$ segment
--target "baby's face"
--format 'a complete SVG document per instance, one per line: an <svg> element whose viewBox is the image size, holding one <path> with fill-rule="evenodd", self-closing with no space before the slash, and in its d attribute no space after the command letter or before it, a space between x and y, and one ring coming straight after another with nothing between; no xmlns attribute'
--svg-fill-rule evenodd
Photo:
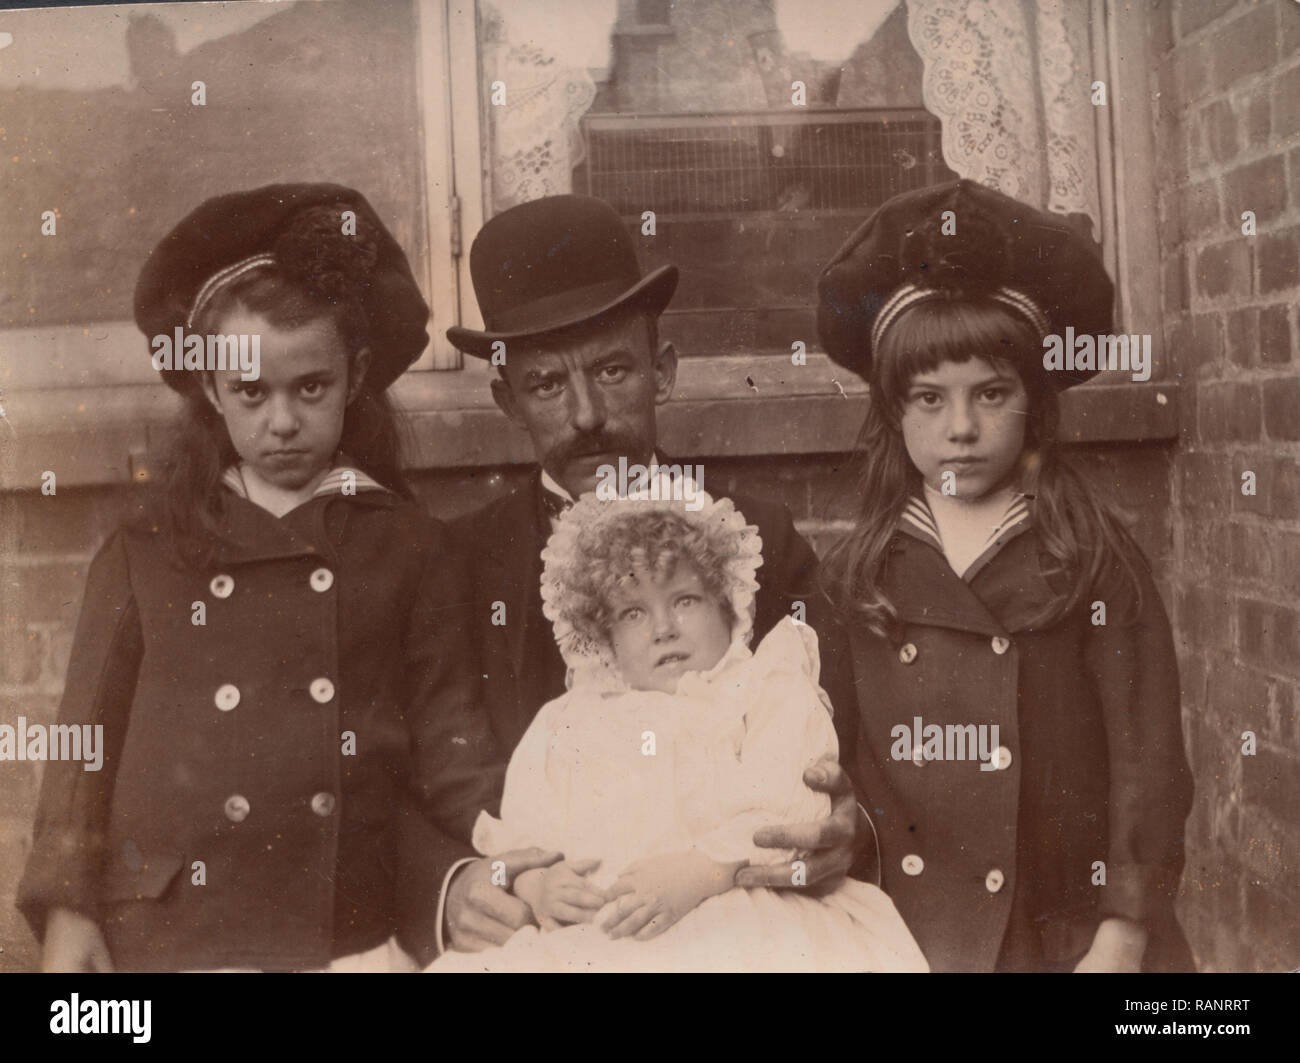
<svg viewBox="0 0 1300 1063"><path fill-rule="evenodd" d="M694 567L679 563L672 575L657 583L646 570L637 570L635 581L615 590L611 598L610 640L618 668L625 681L635 689L676 693L677 679L687 671L707 671L720 661L731 641L731 624L723 604L707 591Z"/></svg>

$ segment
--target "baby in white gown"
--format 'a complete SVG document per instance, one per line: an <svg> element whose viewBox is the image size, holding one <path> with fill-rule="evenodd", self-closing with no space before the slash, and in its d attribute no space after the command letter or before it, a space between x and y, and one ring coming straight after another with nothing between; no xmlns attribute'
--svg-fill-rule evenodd
<svg viewBox="0 0 1300 1063"><path fill-rule="evenodd" d="M679 502L585 497L562 518L544 553L543 602L570 672L568 692L541 708L510 760L499 819L481 813L472 840L482 854L536 846L565 853L564 863L518 876L513 890L531 906L540 927L523 927L503 946L476 953L447 953L428 969L438 971L925 971L927 962L890 901L877 887L850 879L817 898L799 890L804 869L796 854L753 845L758 827L825 818L831 800L802 783L804 768L839 751L826 697L818 685L817 635L786 617L751 652L748 648L762 542L729 500L685 492L704 501L697 511ZM736 870L748 864L789 864L792 889L746 889L731 884ZM592 895L605 902L591 919ZM573 904L580 893L586 896L587 910Z"/></svg>

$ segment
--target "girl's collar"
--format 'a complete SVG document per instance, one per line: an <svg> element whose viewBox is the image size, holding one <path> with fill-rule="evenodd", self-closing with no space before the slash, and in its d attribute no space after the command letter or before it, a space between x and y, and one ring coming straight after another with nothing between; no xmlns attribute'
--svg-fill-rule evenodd
<svg viewBox="0 0 1300 1063"><path fill-rule="evenodd" d="M336 465L315 488L312 494L313 499L331 495L352 496L367 491L386 491L390 490L356 467L347 463ZM249 497L238 463L226 468L221 477L221 483L239 497L248 501Z"/></svg>
<svg viewBox="0 0 1300 1063"><path fill-rule="evenodd" d="M969 584L976 576L1006 544L1030 528L1032 516L1028 496L1018 491L1012 497L1001 518L992 529L979 554L960 576ZM927 544L946 557L937 523L924 493L914 494L909 498L899 519L898 529Z"/></svg>

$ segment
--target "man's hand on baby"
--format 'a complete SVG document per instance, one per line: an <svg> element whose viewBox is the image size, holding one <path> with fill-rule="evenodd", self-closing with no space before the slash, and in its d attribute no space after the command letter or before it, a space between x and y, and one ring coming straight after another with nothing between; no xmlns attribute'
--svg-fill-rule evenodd
<svg viewBox="0 0 1300 1063"><path fill-rule="evenodd" d="M684 852L653 857L635 862L624 871L607 892L609 899L618 901L600 925L612 938L633 937L637 940L648 940L663 932L708 898L732 887L736 871L742 864L721 864L695 849Z"/></svg>
<svg viewBox="0 0 1300 1063"><path fill-rule="evenodd" d="M858 811L852 783L835 760L825 757L804 771L803 781L810 789L829 794L832 799L832 809L828 818L812 823L763 827L754 833L754 844L760 847L794 849L804 866L800 875L796 875L789 864L745 867L736 877L736 886L779 888L797 886L816 895L837 887L853 863L857 849Z"/></svg>
<svg viewBox="0 0 1300 1063"><path fill-rule="evenodd" d="M514 880L514 893L528 904L539 926L545 931L555 930L565 925L591 922L597 911L609 900L604 892L595 888L586 877L600 866L600 860L582 860L573 862L563 861L548 867L525 871Z"/></svg>
<svg viewBox="0 0 1300 1063"><path fill-rule="evenodd" d="M472 861L454 874L448 886L444 913L451 947L459 951L474 952L505 943L513 933L532 921L529 905L509 892L509 887L527 870L551 865L563 859L562 853L535 849L515 850ZM504 864L505 885L493 880L498 877L492 866L497 863Z"/></svg>

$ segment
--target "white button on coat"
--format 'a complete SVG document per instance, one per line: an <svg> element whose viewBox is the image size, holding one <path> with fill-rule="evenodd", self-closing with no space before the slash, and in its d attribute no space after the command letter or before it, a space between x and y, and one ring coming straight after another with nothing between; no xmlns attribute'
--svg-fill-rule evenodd
<svg viewBox="0 0 1300 1063"><path fill-rule="evenodd" d="M991 893L997 893L1002 887L1005 882L1003 872L996 868L989 871L985 880L986 889Z"/></svg>
<svg viewBox="0 0 1300 1063"><path fill-rule="evenodd" d="M309 582L313 590L322 593L329 590L332 586L334 582L334 575L331 570L322 567L315 570L311 573Z"/></svg>
<svg viewBox="0 0 1300 1063"><path fill-rule="evenodd" d="M902 860L901 865L904 872L910 876L916 876L921 874L924 869L924 861L919 855L913 854L908 854Z"/></svg>
<svg viewBox="0 0 1300 1063"><path fill-rule="evenodd" d="M994 652L999 655L1004 655L1010 647L1010 640L1000 636L994 636L991 641L991 646Z"/></svg>
<svg viewBox="0 0 1300 1063"><path fill-rule="evenodd" d="M995 752L993 759L997 770L1004 770L1009 767L1012 762L1012 753L1006 746L999 746Z"/></svg>
<svg viewBox="0 0 1300 1063"><path fill-rule="evenodd" d="M214 699L215 705L220 711L227 712L236 708L240 701L241 695L239 689L233 684L223 684L216 692Z"/></svg>
<svg viewBox="0 0 1300 1063"><path fill-rule="evenodd" d="M331 794L327 792L321 792L314 795L311 801L311 807L313 812L319 816L324 817L331 815L335 807L335 797Z"/></svg>
<svg viewBox="0 0 1300 1063"><path fill-rule="evenodd" d="M900 647L898 654L900 661L905 664L910 664L916 659L918 651L916 646L909 642Z"/></svg>
<svg viewBox="0 0 1300 1063"><path fill-rule="evenodd" d="M226 599L233 593L234 585L234 580L229 574L219 574L210 581L210 590L214 597L221 599Z"/></svg>
<svg viewBox="0 0 1300 1063"><path fill-rule="evenodd" d="M325 677L320 677L311 682L309 689L310 696L318 703L325 704L332 700L335 694L335 687L331 680Z"/></svg>
<svg viewBox="0 0 1300 1063"><path fill-rule="evenodd" d="M250 804L244 796L239 794L234 794L227 798L224 807L224 813L229 820L236 823L241 822L247 817L250 811Z"/></svg>

